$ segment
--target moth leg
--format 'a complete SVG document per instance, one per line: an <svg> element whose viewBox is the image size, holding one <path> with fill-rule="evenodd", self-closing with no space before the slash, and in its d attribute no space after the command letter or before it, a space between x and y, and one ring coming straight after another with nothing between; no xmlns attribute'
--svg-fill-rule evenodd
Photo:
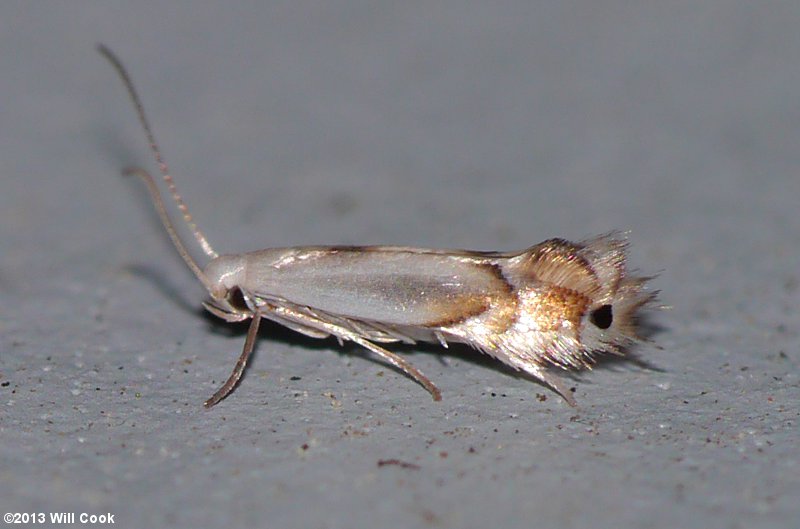
<svg viewBox="0 0 800 529"><path fill-rule="evenodd" d="M257 335L261 318L261 313L257 311L253 313L243 349L241 354L234 368L226 382L203 404L207 408L211 408L226 397L235 387L241 378L250 356L253 351L255 342Z"/></svg>
<svg viewBox="0 0 800 529"><path fill-rule="evenodd" d="M441 393L437 386L420 371L403 358L391 352L386 349L376 345L365 339L355 336L347 337L347 338L376 354L385 361L399 369L412 378L426 389L431 395L434 401L441 401Z"/></svg>
<svg viewBox="0 0 800 529"><path fill-rule="evenodd" d="M289 305L272 306L271 312L284 319L295 321L301 324L318 329L335 336L340 340L349 340L354 342L374 353L385 361L403 372L425 388L431 395L435 401L441 401L441 393L437 386L420 371L401 357L375 344L351 330L326 320L321 316L310 315ZM268 318L272 317L267 313Z"/></svg>
<svg viewBox="0 0 800 529"><path fill-rule="evenodd" d="M312 326L295 321L280 317L273 313L265 314L265 317L289 329L309 337L320 339L327 338L331 334L330 333L317 327Z"/></svg>

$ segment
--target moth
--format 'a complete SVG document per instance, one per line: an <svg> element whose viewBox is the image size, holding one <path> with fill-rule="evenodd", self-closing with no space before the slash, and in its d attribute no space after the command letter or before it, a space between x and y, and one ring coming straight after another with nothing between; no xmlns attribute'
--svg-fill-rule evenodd
<svg viewBox="0 0 800 529"><path fill-rule="evenodd" d="M195 224L162 157L140 99L123 64L106 46L98 45L99 52L113 65L126 87L166 185L201 249L211 260L201 269L174 228L154 178L144 169L134 167L123 172L142 178L164 227L181 257L209 293L204 307L214 315L228 322L250 321L244 347L229 378L204 405L209 409L230 394L239 382L253 350L261 319L266 318L312 338L336 337L340 343L351 340L422 385L438 402L442 393L420 370L382 345L389 343L437 342L446 348L450 342L465 343L550 387L574 407L575 400L563 382L547 368L553 366L568 369L590 368L597 352L624 353L627 347L642 340L636 331L638 316L657 296L645 287L650 278L628 274L626 259L627 241L622 233L613 232L577 243L553 238L519 252L488 252L389 246L315 246L265 249L246 253L218 255Z"/></svg>

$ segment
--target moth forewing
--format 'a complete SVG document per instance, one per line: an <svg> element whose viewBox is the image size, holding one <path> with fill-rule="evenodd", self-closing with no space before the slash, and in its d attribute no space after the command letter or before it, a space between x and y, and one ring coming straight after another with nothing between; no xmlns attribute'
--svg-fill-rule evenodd
<svg viewBox="0 0 800 529"><path fill-rule="evenodd" d="M497 273L493 265L475 256L431 250L377 246L373 247L318 247L271 249L245 254L247 281L240 288L264 299L281 299L340 317L357 320L379 322L385 325L434 328L484 312L497 298L506 294L508 285Z"/></svg>
<svg viewBox="0 0 800 529"><path fill-rule="evenodd" d="M447 346L448 341L465 343L551 386L573 406L576 402L557 377L545 369L550 365L568 368L590 367L593 355L601 351L621 352L625 346L637 341L635 322L640 310L654 299L656 294L645 290L647 278L627 276L625 237L615 232L577 243L554 238L517 253L480 252L384 246L275 248L240 254L218 255L194 223L164 163L137 93L124 66L109 49L100 44L99 51L111 62L126 86L168 189L199 245L210 260L203 269L195 261L175 230L155 181L143 168L128 169L125 173L138 175L146 184L161 221L182 258L206 288L210 298L203 304L212 314L230 322L251 320L244 347L229 378L205 404L209 408L225 398L239 382L255 343L261 317L270 319L315 339L330 336L357 343L417 381L438 401L441 391L413 365L376 343L431 341Z"/></svg>

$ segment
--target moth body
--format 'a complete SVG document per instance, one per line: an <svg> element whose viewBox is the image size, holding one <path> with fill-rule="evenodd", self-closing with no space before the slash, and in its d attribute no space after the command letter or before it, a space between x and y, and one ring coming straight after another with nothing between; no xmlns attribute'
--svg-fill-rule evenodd
<svg viewBox="0 0 800 529"><path fill-rule="evenodd" d="M644 289L648 278L629 275L626 265L626 240L615 232L577 243L553 238L520 252L484 252L385 246L272 248L241 254L218 255L195 225L164 164L139 99L122 64L105 46L99 50L114 65L127 87L169 190L198 242L210 260L202 270L194 260L172 224L154 179L143 169L127 170L143 179L164 226L182 258L206 288L210 298L203 305L215 315L229 322L251 320L244 348L230 377L205 404L210 408L228 395L240 380L255 343L260 320L265 317L313 338L332 336L361 345L420 383L439 401L440 391L429 379L407 361L377 344L421 341L465 343L549 385L574 406L574 400L558 378L546 369L552 365L566 369L589 367L597 352L622 353L625 347L641 339L636 335L636 319L641 309L653 301L656 293Z"/></svg>
<svg viewBox="0 0 800 529"><path fill-rule="evenodd" d="M518 253L503 253L374 246L366 247L305 247L268 249L239 255L219 256L204 269L210 281L225 293L206 304L212 312L232 322L253 317L256 313L317 338L333 334L347 340L341 331L349 331L375 343L429 341L465 343L547 383L571 400L555 377L543 370L549 363L565 368L590 367L593 354L602 351L618 352L636 340L635 317L638 309L653 299L653 294L643 289L646 278L627 277L625 266L625 240L617 234L608 234L579 244L555 238ZM228 300L233 292L240 300L238 308Z"/></svg>

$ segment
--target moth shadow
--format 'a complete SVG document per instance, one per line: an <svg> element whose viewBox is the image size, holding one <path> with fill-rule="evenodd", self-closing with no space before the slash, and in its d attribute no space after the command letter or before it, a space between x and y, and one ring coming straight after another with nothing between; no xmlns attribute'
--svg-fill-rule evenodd
<svg viewBox="0 0 800 529"><path fill-rule="evenodd" d="M190 304L183 296L183 292L172 283L165 279L163 274L151 266L146 264L136 263L123 266L122 269L134 276L144 279L151 283L173 304L180 310L186 313L195 314L199 311L195 306Z"/></svg>
<svg viewBox="0 0 800 529"><path fill-rule="evenodd" d="M641 340L641 342L632 347L624 348L621 355L608 354L600 355L599 360L600 364L613 369L626 365L633 365L640 369L650 371L661 373L667 372L656 364L641 357L642 349L652 348L659 350L663 350L663 348L657 344L656 339L657 335L669 331L667 327L657 323L652 318L652 314L646 313L639 317L637 323L637 333Z"/></svg>

